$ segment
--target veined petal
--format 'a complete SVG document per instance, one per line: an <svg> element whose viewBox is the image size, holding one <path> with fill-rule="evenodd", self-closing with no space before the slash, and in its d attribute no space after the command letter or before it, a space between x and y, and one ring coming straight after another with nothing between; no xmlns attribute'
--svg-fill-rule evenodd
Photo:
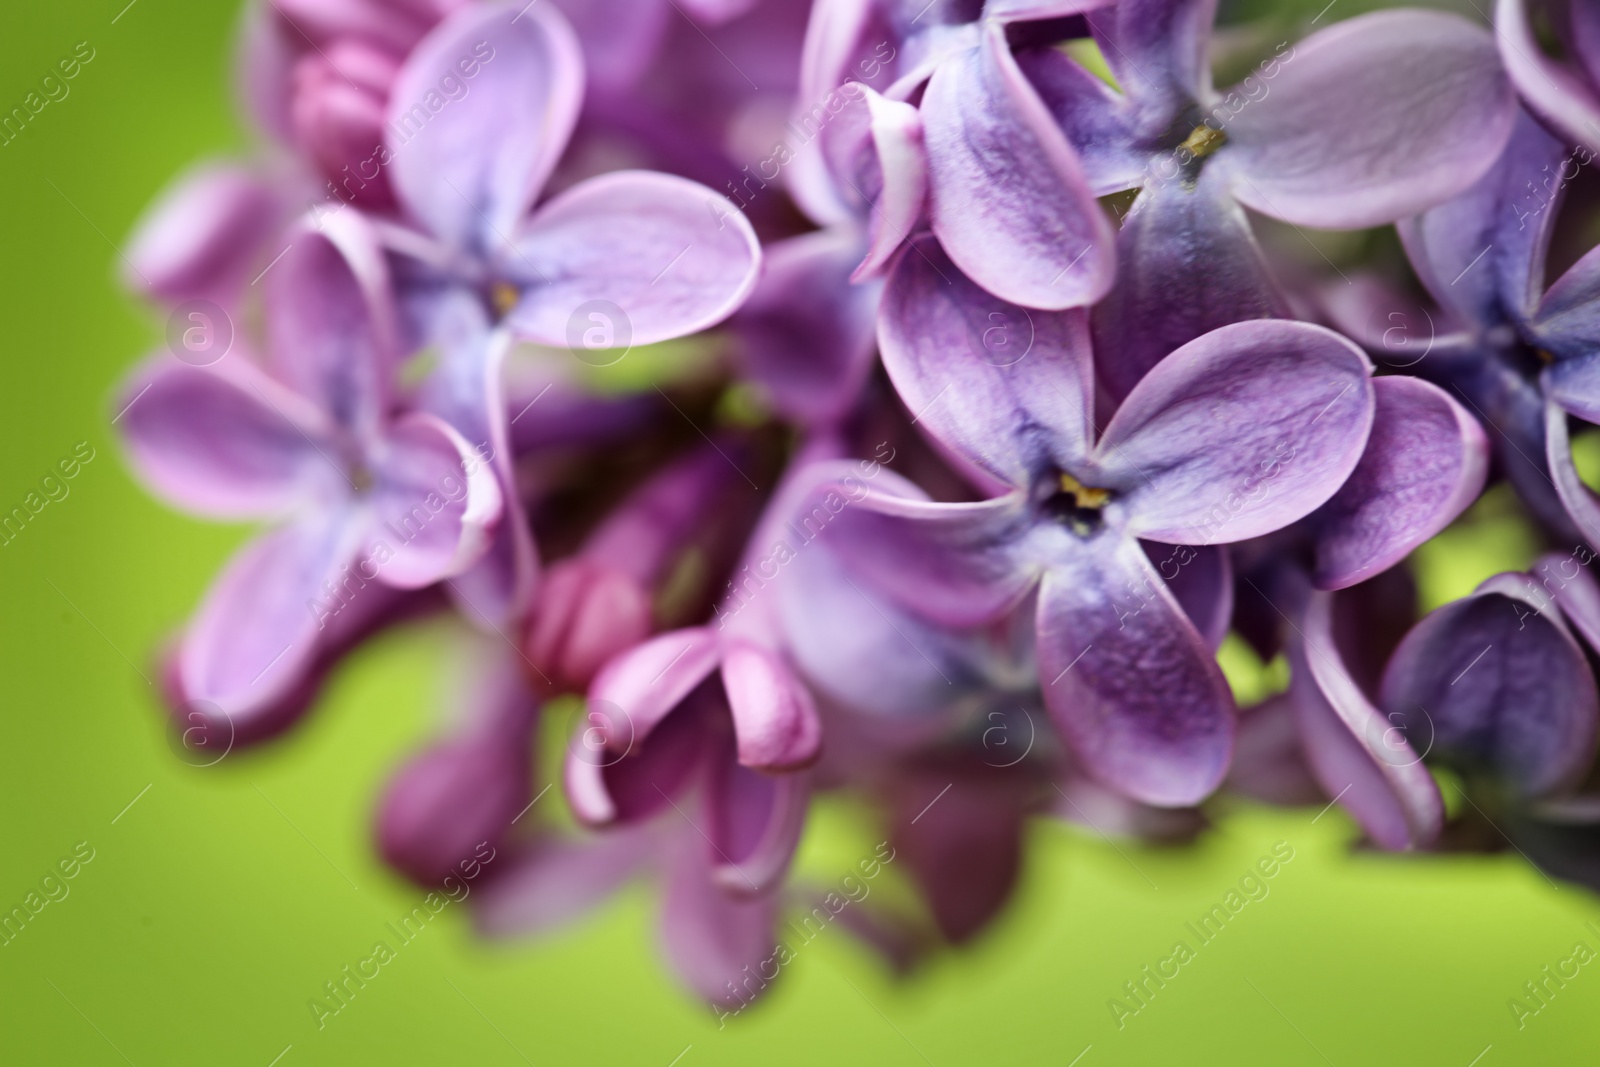
<svg viewBox="0 0 1600 1067"><path fill-rule="evenodd" d="M1099 299L1111 285L1114 254L1111 227L1095 200L1076 154L1012 58L1000 24L987 24L979 47L957 53L940 63L929 82L922 103L929 172L931 225L953 261L983 288L1022 306L1057 309L1087 305Z"/></svg>
<svg viewBox="0 0 1600 1067"><path fill-rule="evenodd" d="M1319 589L1338 589L1354 585L1395 564L1451 522L1477 498L1485 483L1488 467L1488 440L1480 424L1442 389L1416 378L1390 375L1373 381L1376 403L1373 427L1360 461L1340 490L1311 517L1316 530L1316 583Z"/></svg>
<svg viewBox="0 0 1600 1067"><path fill-rule="evenodd" d="M1137 113L1133 103L1055 47L1023 49L1016 54L1017 64L1078 154L1090 190L1097 196L1137 187L1145 177L1151 154L1138 144Z"/></svg>
<svg viewBox="0 0 1600 1067"><path fill-rule="evenodd" d="M1437 609L1418 623L1401 642L1384 673L1381 704L1411 739L1432 737L1434 750L1470 770L1494 772L1525 797L1537 797L1574 783L1591 764L1600 702L1586 658L1547 599L1525 574L1503 574L1487 580L1472 596Z"/></svg>
<svg viewBox="0 0 1600 1067"><path fill-rule="evenodd" d="M967 465L978 468L987 483L1025 489L1047 467L1070 468L1088 452L1092 427L1093 380L1087 314L1078 309L1056 312L1031 310L1007 303L974 284L948 259L938 242L924 236L903 252L886 287L879 323L879 344L884 364L904 404L925 431Z"/></svg>
<svg viewBox="0 0 1600 1067"><path fill-rule="evenodd" d="M1515 99L1490 34L1457 15L1419 10L1388 10L1358 16L1319 32L1294 47L1266 96L1240 111L1227 125L1228 143L1217 158L1235 178L1234 194L1251 209L1292 223L1323 228L1363 228L1415 214L1465 191L1487 171L1510 135L1516 111Z"/></svg>
<svg viewBox="0 0 1600 1067"><path fill-rule="evenodd" d="M1360 460L1373 419L1373 392L1367 357L1348 340L1321 327L1278 320L1260 320L1221 327L1171 353L1137 385L1108 425L1093 457L1110 488L1123 490L1127 529L1138 537L1177 544L1227 544L1276 530L1308 514L1336 492Z"/></svg>
<svg viewBox="0 0 1600 1067"><path fill-rule="evenodd" d="M546 345L565 347L572 343L574 321L582 322L581 338L591 321L602 322L611 331L599 348L649 344L690 334L721 322L742 304L757 283L761 249L747 218L730 201L698 183L670 175L639 171L619 171L584 181L541 206L519 231L516 250L503 258L503 267L527 286L509 321L520 337Z"/></svg>
<svg viewBox="0 0 1600 1067"><path fill-rule="evenodd" d="M186 365L163 353L143 362L120 392L118 422L132 468L153 492L184 510L219 519L256 519L279 516L338 476L312 442L325 439L331 428L312 404L262 373L242 353L205 368Z"/></svg>
<svg viewBox="0 0 1600 1067"><path fill-rule="evenodd" d="M480 254L508 243L563 152L578 115L584 75L579 44L564 17L550 5L472 4L462 8L433 29L408 57L391 89L388 118L390 179L404 207L439 237L458 249Z"/></svg>
<svg viewBox="0 0 1600 1067"><path fill-rule="evenodd" d="M503 502L498 479L492 468L480 458L454 429L436 416L415 412L392 426L375 460L372 525L366 550L384 583L403 588L419 588L463 572L481 557L502 514ZM380 544L385 560L377 563Z"/></svg>
<svg viewBox="0 0 1600 1067"><path fill-rule="evenodd" d="M1215 328L1249 319L1290 317L1289 305L1272 279L1244 213L1228 191L1223 173L1206 169L1192 186L1181 182L1152 182L1140 193L1117 236L1117 283L1092 313L1097 374L1101 383L1117 400L1125 397L1145 374L1170 353Z"/></svg>
<svg viewBox="0 0 1600 1067"><path fill-rule="evenodd" d="M1203 639L1135 541L1106 530L1090 541L1075 541L1044 577L1037 612L1039 677L1047 705L1075 755L1092 775L1136 800L1159 806L1185 806L1199 802L1217 787L1227 771L1234 735L1234 704L1228 686Z"/></svg>
<svg viewBox="0 0 1600 1067"><path fill-rule="evenodd" d="M1332 594L1316 591L1308 594L1301 635L1289 645L1293 703L1304 739L1304 752L1324 791L1338 799L1374 841L1387 850L1423 848L1437 837L1445 814L1438 788L1422 763L1407 734L1373 708L1350 675L1333 639Z"/></svg>

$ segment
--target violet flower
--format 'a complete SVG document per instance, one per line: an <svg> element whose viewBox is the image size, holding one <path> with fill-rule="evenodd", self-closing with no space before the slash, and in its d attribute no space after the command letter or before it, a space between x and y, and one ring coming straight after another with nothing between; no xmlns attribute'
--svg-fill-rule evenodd
<svg viewBox="0 0 1600 1067"><path fill-rule="evenodd" d="M484 464L457 432L436 417L418 413L395 417L390 382L396 359L394 314L384 262L367 226L352 213L320 232L302 231L272 275L268 301L269 357L264 368L239 350L210 367L191 367L164 353L148 360L124 386L120 421L130 462L152 490L185 510L232 521L288 517L288 522L246 544L216 580L184 636L175 669L184 699L216 706L242 730L300 685L319 648L319 636L372 581L397 588L420 588L467 569L482 553L503 509L502 495Z"/></svg>
<svg viewBox="0 0 1600 1067"><path fill-rule="evenodd" d="M1002 368L973 357L972 347L995 314L1017 322L1026 316L967 282L931 241L919 241L900 264L886 294L879 340L886 365L907 408L963 468L1005 495L975 504L936 504L904 485L872 492L838 518L834 546L859 574L908 607L947 625L975 624L995 618L1038 586L1038 661L1045 699L1071 749L1088 771L1137 800L1164 805L1192 804L1213 790L1226 771L1233 734L1232 698L1208 647L1140 546L1139 539L1189 547L1222 544L1264 534L1301 518L1331 497L1358 463L1374 416L1367 358L1352 343L1319 327L1275 320L1238 324L1211 333L1172 354L1143 380L1101 434L1091 416L1094 383L1084 313L1032 314L1032 345L1024 357Z"/></svg>
<svg viewBox="0 0 1600 1067"><path fill-rule="evenodd" d="M507 496L512 483L499 369L511 338L576 349L625 348L689 334L721 321L747 297L757 274L760 251L749 225L724 199L700 185L662 173L616 172L580 183L529 213L574 128L583 83L582 62L572 31L560 14L543 5L516 12L509 4L464 8L437 26L405 61L390 91L385 162L406 224L384 224L385 243L401 260L396 269L401 299L416 344L439 346L440 366L423 388L420 402L488 451ZM531 594L537 561L524 518L516 507L480 567L455 585L473 616L497 624L521 614ZM439 86L463 85L461 95L446 100Z"/></svg>
<svg viewBox="0 0 1600 1067"><path fill-rule="evenodd" d="M1018 53L1017 62L1081 156L1087 182L1096 195L1142 188L1116 239L1117 285L1095 315L1097 348L1116 355L1101 367L1110 394L1119 399L1165 354L1214 327L1252 318L1284 317L1287 307L1257 248L1243 208L1300 226L1328 229L1363 229L1415 214L1463 191L1483 174L1510 134L1514 100L1489 34L1455 15L1402 9L1363 15L1329 27L1290 47L1285 43L1237 87L1213 90L1206 51L1215 0L1126 0L1086 16L1122 92L1112 89L1057 49L1038 48Z"/></svg>

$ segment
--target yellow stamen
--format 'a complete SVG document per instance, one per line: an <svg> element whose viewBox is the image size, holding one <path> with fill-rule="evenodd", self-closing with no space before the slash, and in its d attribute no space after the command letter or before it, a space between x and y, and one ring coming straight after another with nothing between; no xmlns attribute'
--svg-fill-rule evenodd
<svg viewBox="0 0 1600 1067"><path fill-rule="evenodd" d="M506 282L496 282L490 288L490 299L497 316L503 318L511 312L520 300L520 289Z"/></svg>
<svg viewBox="0 0 1600 1067"><path fill-rule="evenodd" d="M1228 141L1226 135L1222 130L1204 125L1195 128L1179 148L1187 149L1195 158L1206 158Z"/></svg>
<svg viewBox="0 0 1600 1067"><path fill-rule="evenodd" d="M1536 354L1543 364L1547 365L1551 365L1556 362L1555 356L1546 349L1536 349Z"/></svg>
<svg viewBox="0 0 1600 1067"><path fill-rule="evenodd" d="M1062 491L1072 495L1078 508L1099 509L1107 503L1111 495L1108 489L1085 486L1071 475L1063 472L1059 476Z"/></svg>

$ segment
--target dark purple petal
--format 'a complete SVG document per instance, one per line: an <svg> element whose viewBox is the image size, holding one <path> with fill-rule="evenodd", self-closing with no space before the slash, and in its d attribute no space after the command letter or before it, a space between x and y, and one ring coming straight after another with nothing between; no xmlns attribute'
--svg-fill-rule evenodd
<svg viewBox="0 0 1600 1067"><path fill-rule="evenodd" d="M1545 593L1554 597L1563 617L1577 629L1591 649L1600 650L1600 585L1587 567L1595 558L1594 550L1578 545L1571 554L1550 552L1539 559L1529 571L1537 578ZM1534 600L1540 599L1536 591Z"/></svg>
<svg viewBox="0 0 1600 1067"><path fill-rule="evenodd" d="M579 183L540 207L519 232L516 251L504 257L502 266L525 285L522 298L510 318L511 325L523 339L562 348L571 345L575 320L585 347L607 348L649 344L690 334L721 322L742 304L754 287L760 266L760 247L748 220L730 201L700 184L667 174L621 170ZM589 344L590 322L606 334Z"/></svg>
<svg viewBox="0 0 1600 1067"><path fill-rule="evenodd" d="M987 482L1015 488L1028 488L1042 470L1075 465L1088 450L1092 431L1092 366L1086 313L1076 310L1057 312L1031 310L1010 304L979 288L951 263L935 240L922 237L901 254L884 293L878 341L886 370L915 422L966 465L975 466Z"/></svg>
<svg viewBox="0 0 1600 1067"><path fill-rule="evenodd" d="M1328 799L1308 765L1300 731L1289 694L1279 694L1254 707L1240 710L1234 754L1224 788L1229 792L1238 793L1273 805L1300 806L1325 803Z"/></svg>
<svg viewBox="0 0 1600 1067"><path fill-rule="evenodd" d="M241 352L206 369L187 366L163 352L139 366L119 393L117 418L127 455L136 473L155 494L188 511L220 519L259 519L282 515L298 502L317 495L339 477L312 442L326 437L331 428L314 406L261 373Z"/></svg>
<svg viewBox="0 0 1600 1067"><path fill-rule="evenodd" d="M722 662L723 648L719 636L707 628L691 628L658 635L609 662L596 677L590 689L589 699L619 709L624 721L610 728L603 742L609 750L623 751L631 744L641 743Z"/></svg>
<svg viewBox="0 0 1600 1067"><path fill-rule="evenodd" d="M390 179L403 206L437 236L454 247L480 254L508 244L567 144L581 103L583 64L576 39L563 16L549 4L526 6L473 4L462 8L430 32L410 55L392 87L389 104L387 153Z"/></svg>
<svg viewBox="0 0 1600 1067"><path fill-rule="evenodd" d="M1139 105L1146 128L1159 128L1172 120L1183 107L1210 94L1211 84L1208 44L1217 0L1122 0L1108 13L1090 14L1089 21L1108 64L1119 83Z"/></svg>
<svg viewBox="0 0 1600 1067"><path fill-rule="evenodd" d="M1293 703L1304 738L1304 753L1324 790L1342 804L1380 847L1397 851L1426 847L1438 834L1444 818L1443 799L1408 735L1394 719L1385 719L1370 703L1350 675L1333 638L1332 594L1310 593L1298 639L1289 641Z"/></svg>
<svg viewBox="0 0 1600 1067"><path fill-rule="evenodd" d="M1316 585L1322 589L1344 589L1392 566L1451 522L1475 500L1483 488L1488 468L1488 440L1480 424L1442 389L1413 377L1389 376L1373 381L1376 403L1373 427L1360 462L1339 491L1311 517L1316 529Z"/></svg>
<svg viewBox="0 0 1600 1067"><path fill-rule="evenodd" d="M1232 695L1205 642L1135 541L1108 531L1092 540L1071 543L1045 576L1038 600L1038 674L1046 703L1072 751L1090 774L1134 799L1157 806L1185 806L1199 802L1216 788L1227 771L1235 727Z"/></svg>
<svg viewBox="0 0 1600 1067"><path fill-rule="evenodd" d="M1239 112L1227 125L1228 143L1216 159L1234 176L1234 194L1251 209L1297 224L1325 228L1363 228L1417 214L1466 190L1488 170L1511 134L1516 104L1490 33L1456 15L1418 10L1389 10L1358 16L1322 31L1295 46L1267 95Z"/></svg>
<svg viewBox="0 0 1600 1067"><path fill-rule="evenodd" d="M1459 325L1480 332L1506 322L1518 323L1532 314L1543 286L1545 254L1561 197L1565 147L1525 113L1519 112L1513 135L1494 167L1466 192L1414 218L1402 220L1397 228L1420 279L1438 302L1453 313Z"/></svg>
<svg viewBox="0 0 1600 1067"><path fill-rule="evenodd" d="M1114 266L1111 227L1097 204L1076 155L1011 56L999 24L989 24L978 48L957 53L940 63L928 85L922 102L930 181L930 211L933 231L961 269L984 288L1022 306L1056 309L1086 305L1102 297L1111 283Z"/></svg>
<svg viewBox="0 0 1600 1067"><path fill-rule="evenodd" d="M1142 538L1178 544L1212 544L1239 541L1275 530L1309 513L1333 495L1359 461L1372 422L1374 402L1367 358L1351 342L1321 327L1276 319L1224 326L1175 351L1140 382L1108 425L1094 457L1107 487L1122 491L1128 531Z"/></svg>
<svg viewBox="0 0 1600 1067"><path fill-rule="evenodd" d="M767 774L733 760L731 749L709 769L703 806L709 823L703 828L712 846L713 877L723 891L735 896L751 896L767 892L779 886L787 873L804 825L810 798L809 776L805 773Z"/></svg>
<svg viewBox="0 0 1600 1067"><path fill-rule="evenodd" d="M1591 544L1600 543L1600 497L1583 482L1576 468L1567 426L1568 414L1553 398L1546 405L1546 457L1548 464L1548 477L1554 486L1567 515L1584 538Z"/></svg>
<svg viewBox="0 0 1600 1067"><path fill-rule="evenodd" d="M1558 612L1546 610L1550 601L1525 574L1504 574L1487 580L1474 595L1435 610L1412 629L1394 653L1383 679L1381 705L1412 740L1433 738L1433 750L1470 770L1494 772L1523 796L1541 796L1571 784L1587 770L1593 757L1599 700L1585 655L1563 625Z"/></svg>
<svg viewBox="0 0 1600 1067"><path fill-rule="evenodd" d="M1234 579L1228 549L1219 545L1166 545L1145 541L1143 547L1151 563L1161 576L1187 616L1213 651L1220 647L1230 627L1234 598Z"/></svg>
<svg viewBox="0 0 1600 1067"><path fill-rule="evenodd" d="M1593 357L1600 349L1600 248L1585 255L1547 290L1539 304L1531 328L1540 346L1563 362ZM1552 369L1552 373L1559 373L1560 367ZM1600 397L1591 403L1600 405Z"/></svg>
<svg viewBox="0 0 1600 1067"><path fill-rule="evenodd" d="M1095 307L1092 317L1097 371L1101 385L1120 400L1166 355L1215 328L1249 319L1290 317L1287 303L1270 276L1243 211L1233 199L1220 172L1206 170L1193 185L1177 182L1152 183L1140 194L1117 236L1117 281L1107 298Z"/></svg>
<svg viewBox="0 0 1600 1067"><path fill-rule="evenodd" d="M1078 154L1087 183L1094 194L1098 196L1138 186L1145 175L1150 153L1137 144L1136 118L1133 104L1056 48L1026 49L1017 53L1016 62Z"/></svg>

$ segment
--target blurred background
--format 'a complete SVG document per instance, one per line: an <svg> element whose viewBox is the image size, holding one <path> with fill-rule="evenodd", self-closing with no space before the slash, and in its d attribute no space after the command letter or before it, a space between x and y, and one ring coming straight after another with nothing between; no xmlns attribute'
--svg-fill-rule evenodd
<svg viewBox="0 0 1600 1067"><path fill-rule="evenodd" d="M976 944L901 982L836 927L805 946L766 1000L725 1024L674 986L657 960L652 895L640 886L556 939L488 945L473 938L464 908L450 906L322 1027L307 1003L373 947L421 895L378 864L369 833L374 796L394 767L437 729L454 641L443 622L400 630L366 647L337 674L319 711L281 742L198 769L176 758L157 707L152 653L185 616L245 530L207 526L167 511L131 482L115 447L110 388L136 358L159 344L164 323L117 287L118 249L141 210L179 169L206 156L250 148L233 108L228 69L235 5L174 0L9 6L0 40L0 112L18 104L64 56L93 54L69 88L0 152L4 247L0 309L9 347L0 375L0 511L19 503L62 458L94 454L77 478L0 552L0 804L0 910L48 901L0 950L0 1062L22 1064L626 1063L657 1067L739 1064L1195 1063L1502 1065L1592 1061L1600 968L1586 967L1521 1024L1507 1003L1583 943L1600 949L1600 907L1589 893L1551 883L1517 856L1390 858L1352 848L1359 834L1340 810L1222 809L1196 849L1168 851L1108 841L1060 823L1035 825L1017 905ZM1293 856L1252 903L1134 1015L1119 1019L1107 1004L1190 935L1186 929L1275 848ZM1492 498L1450 538L1451 564L1424 553L1420 576L1428 607L1498 570L1527 564L1527 546L1496 523ZM872 851L880 835L837 804L812 821L800 872L833 884ZM1256 3L1248 11L1304 22L1322 6ZM62 860L78 862L72 878L40 888Z"/></svg>

